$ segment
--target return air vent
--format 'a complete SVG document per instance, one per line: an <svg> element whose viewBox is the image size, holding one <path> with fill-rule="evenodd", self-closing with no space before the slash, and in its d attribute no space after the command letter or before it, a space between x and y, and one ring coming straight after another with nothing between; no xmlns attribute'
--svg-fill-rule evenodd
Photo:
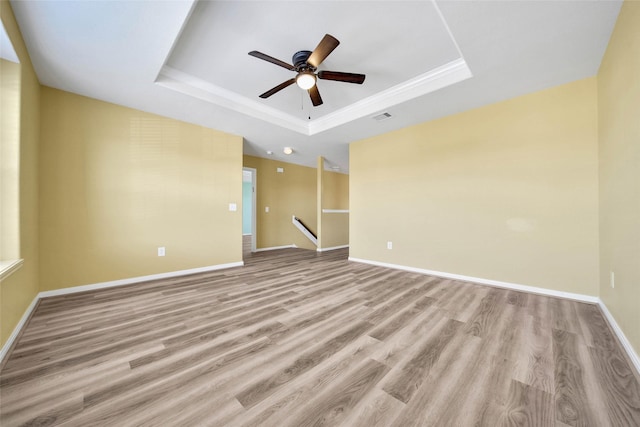
<svg viewBox="0 0 640 427"><path fill-rule="evenodd" d="M389 112L385 112L380 114L379 114L372 117L374 120L379 121L387 120L387 119L391 118L391 114L387 113Z"/></svg>

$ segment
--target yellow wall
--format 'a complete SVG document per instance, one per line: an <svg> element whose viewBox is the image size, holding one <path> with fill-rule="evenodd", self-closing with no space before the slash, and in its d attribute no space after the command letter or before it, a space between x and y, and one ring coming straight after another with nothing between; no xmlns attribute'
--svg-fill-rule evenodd
<svg viewBox="0 0 640 427"><path fill-rule="evenodd" d="M38 284L38 156L40 87L8 0L0 0L0 17L21 63L20 110L20 126L19 203L20 257L25 260L23 266L0 283L0 345L4 345L20 319L39 291Z"/></svg>
<svg viewBox="0 0 640 427"><path fill-rule="evenodd" d="M324 161L320 157L318 165L318 192L319 210L318 214L321 219L319 226L319 249L331 248L348 245L349 241L349 213L333 213L321 212L326 209L333 210L349 210L349 175L324 170Z"/></svg>
<svg viewBox="0 0 640 427"><path fill-rule="evenodd" d="M295 244L299 247L316 250L316 246L307 239L292 223L293 214L299 218L315 233L317 232L316 195L316 169L268 159L244 155L243 166L257 169L256 187L257 191L256 213L257 249L283 246ZM277 167L283 168L285 173L277 173ZM269 213L265 212L265 207L269 207Z"/></svg>
<svg viewBox="0 0 640 427"><path fill-rule="evenodd" d="M568 84L354 143L350 147L350 257L595 296L598 292L598 199L597 98L595 77ZM393 250L386 249L387 241L393 241Z"/></svg>
<svg viewBox="0 0 640 427"><path fill-rule="evenodd" d="M625 0L598 75L600 188L600 296L636 350L640 352L640 118L640 3ZM610 288L610 272L615 272L615 288Z"/></svg>
<svg viewBox="0 0 640 427"><path fill-rule="evenodd" d="M42 290L54 289L241 261L242 138L197 126L49 88L43 86L41 107L40 222L40 277ZM157 247L166 247L166 257L157 257ZM238 211L230 212L228 203L237 203Z"/></svg>

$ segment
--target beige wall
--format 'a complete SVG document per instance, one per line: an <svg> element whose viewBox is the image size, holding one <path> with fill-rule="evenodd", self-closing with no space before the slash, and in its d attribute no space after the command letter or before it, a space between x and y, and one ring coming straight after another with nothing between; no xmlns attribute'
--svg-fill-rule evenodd
<svg viewBox="0 0 640 427"><path fill-rule="evenodd" d="M301 248L316 249L315 245L308 240L292 223L292 215L298 216L315 234L317 232L316 197L316 169L268 159L244 155L243 166L257 169L256 185L257 193L256 211L257 249L290 245L294 244ZM285 173L277 173L277 167L283 168ZM265 212L265 207L269 207L269 213Z"/></svg>
<svg viewBox="0 0 640 427"><path fill-rule="evenodd" d="M350 147L350 256L358 258L456 274L590 295L598 295L598 216L597 99L595 77L579 81L354 143ZM386 250L387 241L393 241L393 250Z"/></svg>
<svg viewBox="0 0 640 427"><path fill-rule="evenodd" d="M600 188L600 296L636 350L640 352L640 56L640 3L625 0L598 75ZM615 272L615 288L610 288L610 272Z"/></svg>
<svg viewBox="0 0 640 427"><path fill-rule="evenodd" d="M41 103L40 230L41 290L48 290L241 261L242 138L197 126L49 88L43 86ZM157 247L166 247L166 257L157 257ZM230 212L228 203L237 203L238 211Z"/></svg>
<svg viewBox="0 0 640 427"><path fill-rule="evenodd" d="M349 213L332 213L322 212L326 209L333 210L348 210L349 206L349 175L324 170L324 160L320 157L318 165L318 201L319 205L318 214L320 220L318 237L319 243L318 247L322 249L331 248L348 245L349 241Z"/></svg>
<svg viewBox="0 0 640 427"><path fill-rule="evenodd" d="M8 0L0 0L0 17L21 63L20 108L20 123L19 204L20 208L19 219L20 236L19 240L20 256L25 261L22 267L0 283L0 346L4 344L39 291L38 284L38 153L40 86L36 76Z"/></svg>

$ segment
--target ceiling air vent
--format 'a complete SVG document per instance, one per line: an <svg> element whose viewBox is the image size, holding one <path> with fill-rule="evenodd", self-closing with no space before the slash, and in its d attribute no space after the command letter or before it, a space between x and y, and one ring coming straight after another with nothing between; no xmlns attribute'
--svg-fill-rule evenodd
<svg viewBox="0 0 640 427"><path fill-rule="evenodd" d="M379 114L372 117L374 120L379 121L387 120L387 119L391 118L391 116L388 112L384 112L384 113Z"/></svg>

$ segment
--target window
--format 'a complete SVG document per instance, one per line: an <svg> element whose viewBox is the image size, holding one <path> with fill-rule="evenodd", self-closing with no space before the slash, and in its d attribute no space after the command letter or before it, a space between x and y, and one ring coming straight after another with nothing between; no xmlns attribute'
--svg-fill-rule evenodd
<svg viewBox="0 0 640 427"><path fill-rule="evenodd" d="M19 214L19 169L20 147L20 79L21 71L18 59L3 26L0 26L0 110L3 114L0 114L0 281L21 266L20 253Z"/></svg>

